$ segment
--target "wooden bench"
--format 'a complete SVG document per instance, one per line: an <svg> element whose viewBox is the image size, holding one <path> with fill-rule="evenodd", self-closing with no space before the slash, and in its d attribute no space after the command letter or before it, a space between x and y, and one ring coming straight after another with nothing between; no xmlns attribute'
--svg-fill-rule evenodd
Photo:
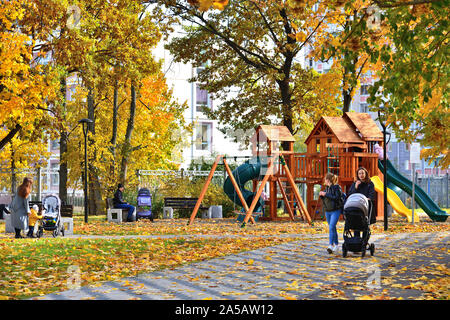
<svg viewBox="0 0 450 320"><path fill-rule="evenodd" d="M199 198L174 197L166 197L168 198L164 198L164 202L163 217L166 218L168 214L169 218L173 218L173 209L194 209L195 206ZM207 210L210 208L205 206L201 204L199 208L199 210Z"/></svg>

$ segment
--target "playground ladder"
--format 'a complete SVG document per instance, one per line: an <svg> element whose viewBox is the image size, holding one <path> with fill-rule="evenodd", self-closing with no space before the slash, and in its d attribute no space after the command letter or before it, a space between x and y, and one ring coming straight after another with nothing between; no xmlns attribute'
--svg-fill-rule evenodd
<svg viewBox="0 0 450 320"><path fill-rule="evenodd" d="M328 145L327 148L328 155L327 156L327 164L328 172L330 172L339 176L339 150L339 146L335 145Z"/></svg>

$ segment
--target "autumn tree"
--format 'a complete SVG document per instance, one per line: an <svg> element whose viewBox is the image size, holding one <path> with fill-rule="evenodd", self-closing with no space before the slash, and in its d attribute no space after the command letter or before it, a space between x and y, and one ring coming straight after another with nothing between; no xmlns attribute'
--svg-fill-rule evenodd
<svg viewBox="0 0 450 320"><path fill-rule="evenodd" d="M2 61L0 69L0 151L0 160L1 166L10 168L12 173L11 182L13 192L15 192L15 183L14 170L31 166L41 165L41 158L46 155L48 135L54 133L49 125L51 120L46 110L48 105L57 94L54 88L58 76L56 70L45 70L44 66L33 63L33 54L32 49L36 43L30 35L22 31L20 23L25 13L25 1L3 1L0 10L0 60Z"/></svg>
<svg viewBox="0 0 450 320"><path fill-rule="evenodd" d="M115 178L114 185L118 180L118 172L133 163L132 167L145 163L145 158L135 161L134 155L143 155L142 149L146 151L147 160L152 151L156 151L158 161L145 165L144 169L152 165L168 166L164 162L177 142L170 134L179 127L180 112L184 107L173 102L170 90L166 87L164 78L159 75L159 66L152 57L151 50L159 40L160 34L157 28L145 13L146 4L140 1L113 0L108 2L92 0L79 1L75 4L79 14L79 19L73 19L71 6L65 1L53 0L23 2L26 9L23 17L20 21L21 29L35 40L33 48L37 55L36 63L40 62L40 57L49 57L48 69L58 69L60 77L52 84L59 94L52 104L45 108L46 114L50 114L52 123L47 127L57 128L61 144L68 148L61 148L60 174L65 174L67 179L61 176L60 197L64 200L67 190L65 180L74 187L80 182L82 159L76 156L82 146L81 130L78 126L78 119L88 117L94 121L89 127L89 174L91 195L90 212L100 212L105 186L112 186L109 177ZM150 143L134 145L135 139L152 132L136 130L134 123L148 129L143 123L146 119L151 124L159 120L151 117L157 114L168 120L159 122L168 125L160 132L167 140L159 146ZM159 89L152 85L153 91L149 91L142 87L151 83L158 83ZM147 113L135 103L143 104L147 101ZM155 103L150 103L146 94L156 95L154 99ZM76 79L77 85L68 86L69 79ZM129 123L128 130L123 131L123 123ZM135 176L133 170L130 175L124 174L123 178ZM159 137L158 132L153 132L154 136ZM66 101L66 96L72 97ZM108 131L113 126L113 132ZM140 93L141 89L147 93Z"/></svg>
<svg viewBox="0 0 450 320"><path fill-rule="evenodd" d="M371 59L370 52L374 50L380 45L388 43L389 39L385 36L387 28L385 23L382 24L377 18L379 17L371 5L370 0L365 1L330 1L329 6L336 18L333 24L329 26L329 30L319 37L310 43L311 49L309 55L312 59L330 62L332 62L331 70L341 75L339 81L342 94L342 111L346 112L350 111L351 102L356 91L360 86L361 80L369 71L371 75L381 68L380 59Z"/></svg>
<svg viewBox="0 0 450 320"><path fill-rule="evenodd" d="M230 1L223 11L213 10L203 13L202 7L190 4L184 1L169 1L159 1L167 7L165 14L171 17L177 17L184 26L185 36L175 38L166 46L174 56L176 61L192 63L199 71L192 81L197 81L216 100L220 102L213 112L205 111L209 116L219 120L225 129L253 129L256 124L276 122L287 126L292 133L296 133L300 128L315 121L324 113L331 114L336 113L337 100L336 93L331 90L327 93L333 99L323 99L316 90L323 81L322 76L312 70L305 70L299 61L301 52L309 40L326 28L328 16L324 7L314 10L307 8L301 16L295 17L291 8L285 2L275 1Z"/></svg>
<svg viewBox="0 0 450 320"><path fill-rule="evenodd" d="M426 148L422 153L423 157L433 160L443 155L439 165L445 168L450 165L450 155L449 151L450 141L450 118L448 97L449 69L448 59L449 55L449 27L448 18L450 11L447 1L412 1L404 3L397 1L375 1L380 8L381 19L387 23L389 28L388 36L392 41L392 45L384 45L376 51L371 53L373 59L381 58L383 64L378 79L371 91L370 101L374 107L384 106L388 124L395 132L397 137L408 142L419 140Z"/></svg>

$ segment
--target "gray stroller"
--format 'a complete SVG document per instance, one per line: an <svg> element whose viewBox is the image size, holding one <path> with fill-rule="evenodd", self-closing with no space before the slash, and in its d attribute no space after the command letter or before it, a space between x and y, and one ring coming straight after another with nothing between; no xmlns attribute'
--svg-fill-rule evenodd
<svg viewBox="0 0 450 320"><path fill-rule="evenodd" d="M47 196L42 200L43 210L43 217L36 236L41 237L44 231L52 231L53 238L61 234L64 237L64 226L61 220L61 214L60 210L61 206L61 202L58 196L53 194Z"/></svg>
<svg viewBox="0 0 450 320"><path fill-rule="evenodd" d="M344 241L342 248L343 257L346 257L348 251L355 252L361 252L361 256L365 257L366 250L370 251L371 256L373 256L375 249L375 245L369 243L371 233L369 228L373 206L370 200L365 195L358 193L349 195L344 205L344 218L345 220L343 237ZM359 232L359 235L355 234L355 231Z"/></svg>

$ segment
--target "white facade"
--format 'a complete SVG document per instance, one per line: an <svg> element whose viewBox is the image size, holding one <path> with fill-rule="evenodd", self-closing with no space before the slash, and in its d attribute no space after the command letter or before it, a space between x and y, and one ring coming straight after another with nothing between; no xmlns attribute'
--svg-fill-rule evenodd
<svg viewBox="0 0 450 320"><path fill-rule="evenodd" d="M186 102L188 106L184 114L184 118L187 124L194 124L193 136L188 137L188 147L183 148L183 160L181 167L186 169L190 164L192 160L201 162L202 156L205 160L219 154L232 155L251 155L250 148L243 150L241 145L232 141L232 138L226 136L218 129L219 125L219 121L210 119L202 112L202 108L209 108L213 110L218 107L219 101L213 101L205 90L201 90L198 83L191 83L187 81L196 74L197 69L190 64L176 63L168 50L163 49L166 42L161 41L153 53L156 59L162 59L162 69L165 74L168 86L173 89L173 94L179 103ZM180 36L181 32L174 32L174 36Z"/></svg>

